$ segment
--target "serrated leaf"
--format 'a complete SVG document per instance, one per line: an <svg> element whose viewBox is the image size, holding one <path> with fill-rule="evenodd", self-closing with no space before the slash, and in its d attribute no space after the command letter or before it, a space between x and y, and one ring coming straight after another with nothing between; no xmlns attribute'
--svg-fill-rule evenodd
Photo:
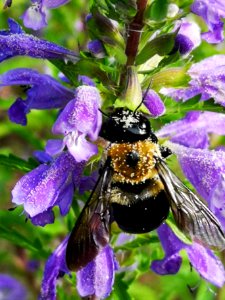
<svg viewBox="0 0 225 300"><path fill-rule="evenodd" d="M164 56L168 54L173 50L175 42L176 32L172 33L170 33L159 36L152 40L148 42L138 55L135 61L137 65L143 64L144 63L152 57L157 54L160 56Z"/></svg>
<svg viewBox="0 0 225 300"><path fill-rule="evenodd" d="M13 169L20 170L26 172L30 171L39 165L38 164L33 158L29 158L29 160L27 161L20 158L12 154L6 155L0 154L0 165L2 165Z"/></svg>

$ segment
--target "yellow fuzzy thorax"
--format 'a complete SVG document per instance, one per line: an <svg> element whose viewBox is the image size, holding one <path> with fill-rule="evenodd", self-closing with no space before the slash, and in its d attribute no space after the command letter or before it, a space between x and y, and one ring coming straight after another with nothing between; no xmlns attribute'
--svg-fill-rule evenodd
<svg viewBox="0 0 225 300"><path fill-rule="evenodd" d="M155 167L155 160L154 156L161 156L158 144L156 144L149 140L143 140L145 141L140 141L133 143L118 143L112 144L108 150L108 154L111 158L111 164L114 171L113 177L113 181L116 182L135 184L138 184L148 179L152 179L157 176L157 171ZM128 165L126 160L128 154L133 151L137 152L139 156L139 160L136 166L132 167Z"/></svg>

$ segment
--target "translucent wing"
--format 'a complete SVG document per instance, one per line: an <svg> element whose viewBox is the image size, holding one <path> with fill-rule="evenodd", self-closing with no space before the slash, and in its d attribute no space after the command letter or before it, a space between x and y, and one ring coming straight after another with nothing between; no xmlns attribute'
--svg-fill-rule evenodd
<svg viewBox="0 0 225 300"><path fill-rule="evenodd" d="M198 242L206 246L219 248L221 250L225 248L225 235L223 231L219 221L201 200L182 183L171 171L163 160L160 160L156 166L159 173L160 178L164 185L165 191L166 191L175 220L178 226L182 231L190 236L193 240Z"/></svg>
<svg viewBox="0 0 225 300"><path fill-rule="evenodd" d="M66 260L68 268L73 271L76 271L80 269L85 266L96 257L99 252L104 246L108 244L109 240L109 231L110 213L109 209L111 174L111 169L108 161L107 161L97 182L96 185L91 194L76 223L74 228L71 233L68 243L66 253Z"/></svg>

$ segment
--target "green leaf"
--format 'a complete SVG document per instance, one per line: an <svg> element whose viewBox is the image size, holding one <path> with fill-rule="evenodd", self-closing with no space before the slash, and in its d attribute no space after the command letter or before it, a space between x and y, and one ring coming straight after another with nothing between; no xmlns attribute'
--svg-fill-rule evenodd
<svg viewBox="0 0 225 300"><path fill-rule="evenodd" d="M41 244L39 240L36 240L28 239L20 233L18 232L16 228L10 228L3 226L5 225L0 225L0 237L9 241L16 245L29 250L32 252L41 252L39 251L46 253L45 257L46 256L47 257L49 253L42 249L40 247Z"/></svg>
<svg viewBox="0 0 225 300"><path fill-rule="evenodd" d="M136 249L144 245L150 245L150 244L159 242L159 240L157 236L152 233L150 234L143 234L139 235L132 241L116 247L114 249L115 251L122 250L129 250Z"/></svg>
<svg viewBox="0 0 225 300"><path fill-rule="evenodd" d="M157 54L161 56L164 56L168 54L172 51L174 47L175 39L177 32L172 32L174 33L170 33L162 35L148 42L138 55L136 59L136 64L139 65L144 63L152 57Z"/></svg>
<svg viewBox="0 0 225 300"><path fill-rule="evenodd" d="M9 154L9 156L1 154L0 155L0 165L1 165L14 169L20 170L26 172L30 171L36 167L38 166L38 165L37 161L32 158L28 158L30 159L27 161L20 158L12 154Z"/></svg>
<svg viewBox="0 0 225 300"><path fill-rule="evenodd" d="M160 21L166 18L168 7L168 2L165 0L157 0L153 2L150 8L150 18L156 21Z"/></svg>
<svg viewBox="0 0 225 300"><path fill-rule="evenodd" d="M125 273L120 273L116 275L113 291L112 295L111 295L110 299L117 300L122 300L120 299L128 300L132 300L128 292L129 285L123 280L124 274Z"/></svg>
<svg viewBox="0 0 225 300"><path fill-rule="evenodd" d="M51 60L50 62L56 66L71 82L73 85L78 86L78 78L77 80L78 75L85 75L93 79L96 79L106 84L111 82L110 81L107 73L111 73L115 72L115 69L104 65L93 58L81 58L80 61L75 64L71 62L67 62L67 63L61 60Z"/></svg>

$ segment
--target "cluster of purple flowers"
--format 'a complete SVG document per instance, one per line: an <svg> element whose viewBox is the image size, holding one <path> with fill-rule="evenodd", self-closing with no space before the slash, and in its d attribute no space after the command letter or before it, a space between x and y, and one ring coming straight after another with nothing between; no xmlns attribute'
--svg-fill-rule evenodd
<svg viewBox="0 0 225 300"><path fill-rule="evenodd" d="M11 85L22 85L29 86L26 92L26 99L17 98L9 110L9 117L12 122L23 125L27 124L26 115L33 109L59 109L60 113L52 128L52 134L61 135L62 139L52 139L47 142L45 151L36 152L36 157L40 163L38 167L21 178L12 191L12 202L18 205L23 205L26 216L36 225L42 226L54 222L54 214L52 210L54 206L59 206L61 215L65 216L69 211L75 190L81 188L85 180L82 174L87 161L99 152L95 142L98 137L102 122L102 115L100 111L102 100L100 94L93 81L83 76L80 79L83 84L77 88L67 87L52 77L27 68L21 68L12 70L0 75L0 87ZM191 111L182 119L166 125L156 133L159 138L167 138L169 148L176 154L182 169L185 175L204 199L208 202L208 206L217 217L225 230L225 152L223 148L209 150L210 144L209 134L225 135L225 116L219 113ZM150 269L159 274L175 274L180 268L182 260L179 253L181 249L185 250L192 265L203 278L220 287L225 283L225 271L221 262L211 251L196 243L186 244L177 237L168 225L164 224L158 228L158 235L166 256L161 260L153 261ZM201 95L200 101L205 101L211 98L224 107L224 79L225 55L215 55L191 66L187 72L190 77L189 86L181 88L163 88L159 91L162 95L171 97L177 101L185 101L197 95ZM225 4L219 1L196 0L191 7L192 12L202 17L210 30L200 35L200 29L196 24L184 19L175 25L175 30L179 29L174 46L179 50L181 55L187 55L201 43L201 37L210 43L217 43L223 41L223 23L220 18L225 17ZM79 60L78 54L48 41L42 40L25 33L15 21L9 19L9 30L0 30L0 62L18 55L24 55L36 58L69 60L75 62ZM105 298L111 293L115 272L119 267L110 246L106 246L93 261L77 273L77 287L79 294L83 297L94 294L99 298ZM56 285L58 277L63 274L69 274L65 261L65 251L68 238L67 236L50 257L46 263L41 292L40 299L56 299ZM23 14L24 25L35 30L39 29L46 25L46 10L60 6L68 2L64 0L50 1L32 1L32 6ZM144 102L152 117L157 117L165 113L165 106L159 95L153 90L149 89L145 97ZM99 41L92 41L89 45L90 52L95 53L105 51ZM87 184L86 189L90 188L91 184Z"/></svg>

